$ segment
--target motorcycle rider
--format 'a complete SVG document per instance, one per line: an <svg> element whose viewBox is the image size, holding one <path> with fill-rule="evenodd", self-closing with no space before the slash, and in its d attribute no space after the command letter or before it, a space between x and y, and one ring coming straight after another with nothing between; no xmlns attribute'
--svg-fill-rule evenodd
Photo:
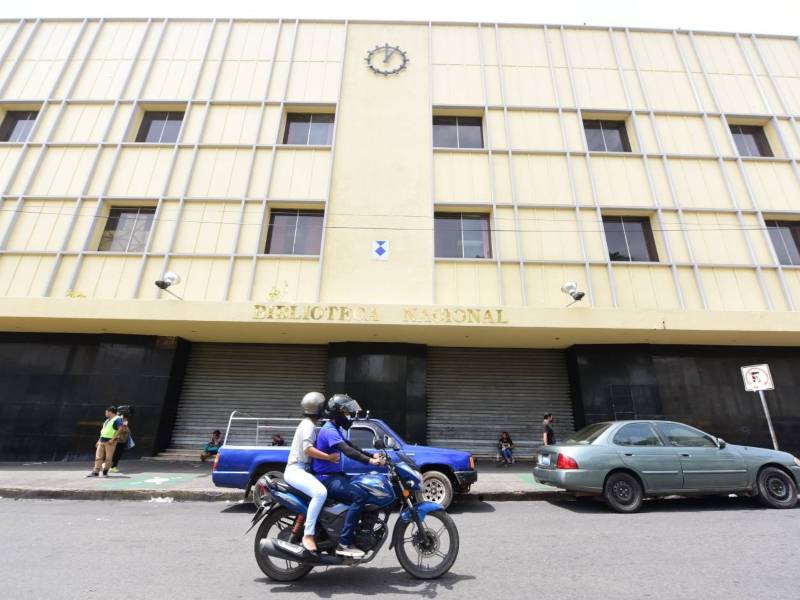
<svg viewBox="0 0 800 600"><path fill-rule="evenodd" d="M352 545L356 527L367 498L367 493L351 483L349 478L342 470L342 463L332 463L314 458L312 462L313 471L327 489L329 496L339 502L349 504L336 553L338 555L358 559L364 557L364 552ZM362 463L380 466L385 462L378 454L370 455L354 445L346 438L346 432L350 427L353 419L361 409L357 401L345 394L335 394L329 400L327 409L329 420L321 429L317 438L316 449L325 454L337 452Z"/></svg>
<svg viewBox="0 0 800 600"><path fill-rule="evenodd" d="M313 459L331 464L339 462L339 453L323 453L315 447L317 435L315 428L325 408L325 396L318 392L308 392L302 399L300 404L304 417L298 426L294 434L284 475L285 481L311 498L305 520L304 535L301 543L309 552L316 552L317 548L314 535L318 516L327 497L327 491L324 485L309 472L309 461Z"/></svg>

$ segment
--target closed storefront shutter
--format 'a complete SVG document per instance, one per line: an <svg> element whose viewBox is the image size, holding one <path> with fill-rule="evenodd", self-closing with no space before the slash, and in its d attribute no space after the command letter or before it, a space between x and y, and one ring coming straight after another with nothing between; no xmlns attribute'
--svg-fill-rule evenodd
<svg viewBox="0 0 800 600"><path fill-rule="evenodd" d="M299 403L305 393L313 391L325 392L327 365L327 346L223 344L195 343L191 348L171 442L173 448L202 448L209 439L211 431L219 428L224 434L231 412L236 409L253 417L300 417Z"/></svg>
<svg viewBox="0 0 800 600"><path fill-rule="evenodd" d="M574 423L565 352L556 350L450 348L430 347L428 351L427 378L428 414L428 444L465 450L481 455L494 456L497 440L502 431L508 431L515 444L517 456L532 456L542 439L541 424L543 414L550 411L555 417L554 428L558 439L562 440L573 431Z"/></svg>

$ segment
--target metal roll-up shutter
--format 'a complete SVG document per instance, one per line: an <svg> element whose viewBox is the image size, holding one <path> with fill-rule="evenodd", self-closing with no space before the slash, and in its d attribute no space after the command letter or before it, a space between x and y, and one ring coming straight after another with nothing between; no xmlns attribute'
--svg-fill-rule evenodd
<svg viewBox="0 0 800 600"><path fill-rule="evenodd" d="M554 429L559 440L573 432L574 422L565 352L556 350L454 348L430 347L428 351L427 375L428 417L428 444L466 450L479 455L495 456L497 439L502 431L508 431L514 442L517 456L532 456L535 448L541 444L541 424L543 413L552 412L555 418Z"/></svg>
<svg viewBox="0 0 800 600"><path fill-rule="evenodd" d="M327 368L327 345L268 345L193 343L191 348L179 402L171 446L175 448L202 448L215 428L224 432L232 410L241 411L255 417L299 417L299 403L303 395L309 391L325 391Z"/></svg>

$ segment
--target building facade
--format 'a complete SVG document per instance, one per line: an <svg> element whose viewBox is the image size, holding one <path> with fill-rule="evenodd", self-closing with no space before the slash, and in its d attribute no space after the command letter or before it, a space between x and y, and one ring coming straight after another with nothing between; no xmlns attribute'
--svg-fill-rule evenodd
<svg viewBox="0 0 800 600"><path fill-rule="evenodd" d="M794 37L679 31L528 25L270 20L33 20L0 22L0 454L7 457L59 458L89 454L105 404L132 404L139 452L196 447L236 409L260 416L292 416L305 390L347 391L409 438L491 454L500 431L508 430L524 454L534 451L542 412L554 412L559 435L598 419L673 417L706 428L733 442L768 445L770 436L757 398L743 390L739 366L768 362L777 388L767 396L781 443L800 450L800 42Z"/></svg>

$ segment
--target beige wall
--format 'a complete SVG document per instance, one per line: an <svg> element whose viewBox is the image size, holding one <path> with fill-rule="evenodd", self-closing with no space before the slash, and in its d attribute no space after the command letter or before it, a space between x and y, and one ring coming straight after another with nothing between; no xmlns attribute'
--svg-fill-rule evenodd
<svg viewBox="0 0 800 600"><path fill-rule="evenodd" d="M168 269L184 278L174 290L188 301L477 305L563 309L567 299L558 289L565 280L575 280L589 295L576 309L706 311L709 319L730 311L787 311L800 307L800 270L776 264L763 219L800 219L800 45L796 39L742 35L558 27L225 20L73 21L0 21L0 112L38 107L40 115L29 143L0 143L0 297L15 303L29 297L140 300L162 298L152 282ZM433 258L432 213L439 208L490 213L493 259L447 260ZM326 226L320 258L265 255L267 218L272 207L325 208ZM608 263L600 213L650 216L660 261L643 264ZM135 204L158 208L146 254L97 252L98 237L110 207ZM285 113L295 109L336 112L335 143L330 147L287 147L280 144ZM484 115L484 150L431 149L431 113ZM580 118L625 118L632 154L587 153ZM136 144L133 140L144 110L186 110L179 144ZM737 159L727 124L763 124L776 158ZM367 50L386 41L401 46L411 59L407 69L392 78L372 74L363 63ZM380 238L391 242L390 261L372 261L369 246Z"/></svg>

